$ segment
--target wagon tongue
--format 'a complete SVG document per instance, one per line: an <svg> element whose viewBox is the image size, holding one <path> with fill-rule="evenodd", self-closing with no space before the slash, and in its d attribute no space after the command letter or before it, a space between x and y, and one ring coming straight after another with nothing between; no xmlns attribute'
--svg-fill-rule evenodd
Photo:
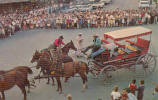
<svg viewBox="0 0 158 100"><path fill-rule="evenodd" d="M92 62L99 66L104 67L105 65L96 61L94 61Z"/></svg>

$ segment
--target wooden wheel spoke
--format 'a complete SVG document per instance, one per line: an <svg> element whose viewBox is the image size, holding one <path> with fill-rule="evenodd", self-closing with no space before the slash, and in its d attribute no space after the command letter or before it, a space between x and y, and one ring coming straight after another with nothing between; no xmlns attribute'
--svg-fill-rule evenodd
<svg viewBox="0 0 158 100"><path fill-rule="evenodd" d="M136 63L136 65L142 63L142 66L145 72L146 73L150 74L150 73L154 72L156 65L156 60L155 56L154 56L151 54L147 54L140 56Z"/></svg>
<svg viewBox="0 0 158 100"><path fill-rule="evenodd" d="M147 61L148 57L149 56L145 56L144 59L144 61Z"/></svg>
<svg viewBox="0 0 158 100"><path fill-rule="evenodd" d="M148 61L152 60L152 57L150 55L146 61L150 62Z"/></svg>
<svg viewBox="0 0 158 100"><path fill-rule="evenodd" d="M156 63L156 59L154 58L153 58L149 61L152 62Z"/></svg>

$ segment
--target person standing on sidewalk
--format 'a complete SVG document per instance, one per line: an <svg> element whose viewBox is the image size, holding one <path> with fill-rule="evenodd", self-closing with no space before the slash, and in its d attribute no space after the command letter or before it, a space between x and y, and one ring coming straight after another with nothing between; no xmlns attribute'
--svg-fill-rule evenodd
<svg viewBox="0 0 158 100"><path fill-rule="evenodd" d="M144 84L144 80L140 80L139 85L140 83L140 85L137 90L138 91L137 95L137 99L139 100L143 100L144 92L144 87L145 89Z"/></svg>
<svg viewBox="0 0 158 100"><path fill-rule="evenodd" d="M137 88L137 87L136 83L135 85L136 81L135 79L133 80L132 81L129 85L130 92L134 95L135 95L135 92Z"/></svg>
<svg viewBox="0 0 158 100"><path fill-rule="evenodd" d="M121 99L121 95L119 91L118 93L118 86L115 86L112 92L111 93L111 100L120 100Z"/></svg>
<svg viewBox="0 0 158 100"><path fill-rule="evenodd" d="M66 96L66 100L72 100L72 96L73 95L69 94Z"/></svg>

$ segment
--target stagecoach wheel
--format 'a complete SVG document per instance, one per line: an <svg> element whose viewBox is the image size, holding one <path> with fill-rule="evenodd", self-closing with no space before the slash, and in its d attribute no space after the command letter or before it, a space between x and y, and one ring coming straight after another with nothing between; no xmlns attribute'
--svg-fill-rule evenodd
<svg viewBox="0 0 158 100"><path fill-rule="evenodd" d="M113 82L116 78L117 76L118 75L116 66L110 65L108 65L103 68L102 69L100 72L100 78L101 76L103 80L106 81L113 80Z"/></svg>
<svg viewBox="0 0 158 100"><path fill-rule="evenodd" d="M137 61L136 60L136 65L141 65L145 72L145 74L151 74L153 71L154 73L154 71L156 67L157 62L156 61L156 57L150 53L146 53L148 54L145 54L139 57Z"/></svg>
<svg viewBox="0 0 158 100"><path fill-rule="evenodd" d="M89 60L88 63L89 68L90 67L94 66L92 60Z"/></svg>

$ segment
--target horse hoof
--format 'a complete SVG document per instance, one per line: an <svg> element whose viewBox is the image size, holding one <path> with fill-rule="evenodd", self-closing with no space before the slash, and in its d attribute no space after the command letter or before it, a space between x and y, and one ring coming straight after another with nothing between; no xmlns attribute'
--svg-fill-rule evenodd
<svg viewBox="0 0 158 100"><path fill-rule="evenodd" d="M48 84L49 84L49 82L45 83Z"/></svg>
<svg viewBox="0 0 158 100"><path fill-rule="evenodd" d="M59 89L55 90L58 91L59 91Z"/></svg>
<svg viewBox="0 0 158 100"><path fill-rule="evenodd" d="M30 93L30 91L27 91L27 93Z"/></svg>
<svg viewBox="0 0 158 100"><path fill-rule="evenodd" d="M81 91L82 93L86 91L84 90Z"/></svg>

